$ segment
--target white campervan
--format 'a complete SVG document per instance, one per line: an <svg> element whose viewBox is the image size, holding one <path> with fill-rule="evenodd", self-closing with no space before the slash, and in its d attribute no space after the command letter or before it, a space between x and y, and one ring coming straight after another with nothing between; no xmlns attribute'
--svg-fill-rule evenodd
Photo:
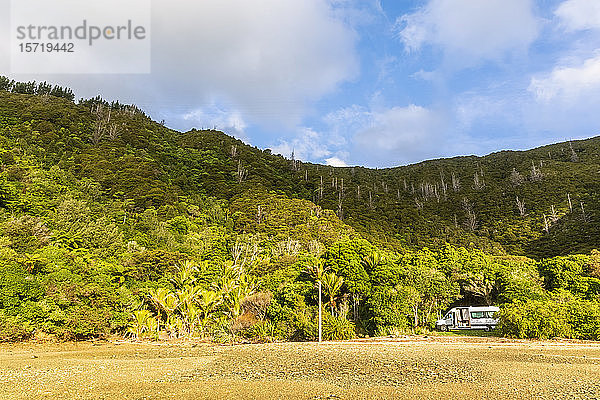
<svg viewBox="0 0 600 400"><path fill-rule="evenodd" d="M436 328L442 331L448 331L454 329L459 330L480 329L484 329L488 331L494 329L498 322L494 314L500 309L495 306L470 306L468 307L457 307L450 309L442 319L437 320L436 324Z"/></svg>

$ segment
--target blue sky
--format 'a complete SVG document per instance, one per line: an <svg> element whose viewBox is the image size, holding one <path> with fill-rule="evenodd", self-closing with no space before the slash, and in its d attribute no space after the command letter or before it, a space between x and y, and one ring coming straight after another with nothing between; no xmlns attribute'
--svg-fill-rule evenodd
<svg viewBox="0 0 600 400"><path fill-rule="evenodd" d="M433 0L407 1L345 0L206 0L201 2L154 0L152 4L152 73L148 75L83 75L23 76L11 74L5 61L0 57L0 72L16 79L49 80L74 87L78 97L97 96L135 103L147 110L152 117L178 130L215 126L250 143L289 156L293 150L298 159L335 165L395 166L433 158L471 154L481 155L504 149L525 149L553 142L600 135L600 0ZM0 17L1 32L8 32L6 17ZM0 52L6 51L7 39L2 42ZM7 0L0 0L0 8L7 7Z"/></svg>

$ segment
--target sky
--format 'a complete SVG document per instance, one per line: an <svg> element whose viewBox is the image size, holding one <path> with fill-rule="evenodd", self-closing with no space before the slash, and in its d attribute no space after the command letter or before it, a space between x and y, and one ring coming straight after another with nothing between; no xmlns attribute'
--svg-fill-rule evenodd
<svg viewBox="0 0 600 400"><path fill-rule="evenodd" d="M555 142L600 135L600 0L361 0L152 0L151 74L12 74L7 56L10 36L9 0L0 0L0 74L19 80L45 80L73 88L77 98L96 96L138 105L154 119L182 132L194 128L217 128L252 145L301 160L341 166L393 167L435 158L525 149Z"/></svg>

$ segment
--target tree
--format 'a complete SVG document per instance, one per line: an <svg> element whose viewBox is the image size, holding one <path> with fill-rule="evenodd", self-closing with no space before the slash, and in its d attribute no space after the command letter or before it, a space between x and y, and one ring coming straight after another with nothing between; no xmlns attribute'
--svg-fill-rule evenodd
<svg viewBox="0 0 600 400"><path fill-rule="evenodd" d="M498 264L494 262L492 258L480 252L473 252L462 268L462 270L457 277L457 279L463 292L481 300L487 305L491 305L493 300L493 295L498 291L496 276L498 269Z"/></svg>
<svg viewBox="0 0 600 400"><path fill-rule="evenodd" d="M328 298L327 304L330 306L332 315L335 315L334 311L336 308L339 297L344 280L342 277L338 276L331 272L323 275L322 280L323 287L325 294Z"/></svg>
<svg viewBox="0 0 600 400"><path fill-rule="evenodd" d="M526 213L525 202L519 199L518 195L516 198L517 209L518 208L520 216L523 217L527 215Z"/></svg>
<svg viewBox="0 0 600 400"><path fill-rule="evenodd" d="M206 337L205 336L207 327L211 319L212 314L216 307L220 304L222 300L221 295L217 292L212 291L208 290L203 290L198 299L198 303L201 310L201 313L199 317L202 338Z"/></svg>
<svg viewBox="0 0 600 400"><path fill-rule="evenodd" d="M514 167L509 178L511 184L516 187L516 186L520 186L524 181L524 179L522 175L515 169Z"/></svg>
<svg viewBox="0 0 600 400"><path fill-rule="evenodd" d="M477 222L477 218L472 205L470 201L465 197L462 202L463 209L465 213L466 217L465 225L470 231L474 231L477 227L478 223Z"/></svg>
<svg viewBox="0 0 600 400"><path fill-rule="evenodd" d="M600 279L600 253L597 249L593 249L590 254L590 258L588 266L588 269L590 276Z"/></svg>
<svg viewBox="0 0 600 400"><path fill-rule="evenodd" d="M305 272L311 276L315 281L321 281L325 272L330 268L325 266L325 260L320 258L316 258L311 260L308 265Z"/></svg>

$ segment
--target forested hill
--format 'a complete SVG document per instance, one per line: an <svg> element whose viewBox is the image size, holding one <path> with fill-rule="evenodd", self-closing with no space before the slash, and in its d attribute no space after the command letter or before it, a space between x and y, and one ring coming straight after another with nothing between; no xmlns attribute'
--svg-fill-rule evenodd
<svg viewBox="0 0 600 400"><path fill-rule="evenodd" d="M492 252L525 255L536 258L585 252L600 247L600 138L556 144L521 152L503 151L483 157L461 157L428 161L413 165L387 169L370 169L359 167L338 168L301 162L249 146L218 131L177 132L151 120L138 108L115 103L109 104L98 98L73 103L71 91L22 85L0 78L0 138L2 146L2 177L0 181L0 207L10 212L43 215L48 204L40 204L38 189L46 196L59 195L50 188L30 185L32 177L59 171L66 180L74 179L92 201L108 201L121 211L114 213L124 220L152 208L159 217L172 218L182 212L181 205L200 197L210 197L227 201L221 206L234 216L235 229L252 231L263 229L271 200L255 193L272 192L282 198L305 200L305 210L333 210L342 221L373 242L392 249L438 248L447 242Z"/></svg>

